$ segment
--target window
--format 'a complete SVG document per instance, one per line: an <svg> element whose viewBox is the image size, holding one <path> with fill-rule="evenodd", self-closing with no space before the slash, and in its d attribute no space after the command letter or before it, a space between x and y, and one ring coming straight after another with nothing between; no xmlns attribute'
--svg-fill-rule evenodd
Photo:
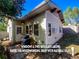
<svg viewBox="0 0 79 59"><path fill-rule="evenodd" d="M51 36L51 24L48 24L48 36Z"/></svg>
<svg viewBox="0 0 79 59"><path fill-rule="evenodd" d="M56 29L54 28L52 28L52 33L55 33Z"/></svg>
<svg viewBox="0 0 79 59"><path fill-rule="evenodd" d="M34 35L37 35L38 37L39 33L39 27L38 29L39 25L38 24L34 24Z"/></svg>
<svg viewBox="0 0 79 59"><path fill-rule="evenodd" d="M33 29L32 25L29 25L29 34L32 35L32 29Z"/></svg>
<svg viewBox="0 0 79 59"><path fill-rule="evenodd" d="M17 27L17 34L23 33L22 32L22 27Z"/></svg>
<svg viewBox="0 0 79 59"><path fill-rule="evenodd" d="M59 28L59 32L61 33L62 32L62 28L60 26Z"/></svg>
<svg viewBox="0 0 79 59"><path fill-rule="evenodd" d="M28 34L28 30L29 30L28 26L26 26L26 34Z"/></svg>

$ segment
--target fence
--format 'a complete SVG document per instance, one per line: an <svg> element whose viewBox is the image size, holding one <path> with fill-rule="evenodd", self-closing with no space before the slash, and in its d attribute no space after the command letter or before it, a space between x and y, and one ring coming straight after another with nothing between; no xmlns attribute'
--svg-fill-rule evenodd
<svg viewBox="0 0 79 59"><path fill-rule="evenodd" d="M8 33L3 31L1 31L0 34L0 39L6 38L9 37Z"/></svg>

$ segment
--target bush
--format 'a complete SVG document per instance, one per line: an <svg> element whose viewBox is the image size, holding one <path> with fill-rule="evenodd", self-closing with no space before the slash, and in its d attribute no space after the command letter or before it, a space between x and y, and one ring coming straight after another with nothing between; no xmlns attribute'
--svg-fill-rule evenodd
<svg viewBox="0 0 79 59"><path fill-rule="evenodd" d="M0 31L6 31L7 26L3 23L0 23Z"/></svg>
<svg viewBox="0 0 79 59"><path fill-rule="evenodd" d="M4 48L1 44L0 46L0 59L5 59L4 52Z"/></svg>

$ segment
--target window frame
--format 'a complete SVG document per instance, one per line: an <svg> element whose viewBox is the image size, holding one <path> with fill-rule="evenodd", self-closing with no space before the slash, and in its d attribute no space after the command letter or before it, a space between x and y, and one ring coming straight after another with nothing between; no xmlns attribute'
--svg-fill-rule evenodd
<svg viewBox="0 0 79 59"><path fill-rule="evenodd" d="M33 32L33 25L31 24L28 25L29 31L28 32L31 36ZM31 34L30 32L31 30Z"/></svg>
<svg viewBox="0 0 79 59"><path fill-rule="evenodd" d="M56 28L54 26L52 29L52 33L56 33Z"/></svg>
<svg viewBox="0 0 79 59"><path fill-rule="evenodd" d="M39 28L39 23L34 23L33 27L35 26L34 25L38 24L38 35L35 35L34 27L33 29L33 31L34 35L38 37L40 35Z"/></svg>
<svg viewBox="0 0 79 59"><path fill-rule="evenodd" d="M21 29L21 33L23 33L23 26L16 26L16 34L20 34L18 33L17 32L17 28L20 27L21 27L22 31Z"/></svg>
<svg viewBox="0 0 79 59"><path fill-rule="evenodd" d="M59 27L59 33L62 33L62 27Z"/></svg>
<svg viewBox="0 0 79 59"><path fill-rule="evenodd" d="M46 24L48 25L48 36L52 36L52 24L50 23Z"/></svg>
<svg viewBox="0 0 79 59"><path fill-rule="evenodd" d="M29 25L26 25L25 28L25 34L29 34ZM28 26L28 33L26 33L26 26Z"/></svg>

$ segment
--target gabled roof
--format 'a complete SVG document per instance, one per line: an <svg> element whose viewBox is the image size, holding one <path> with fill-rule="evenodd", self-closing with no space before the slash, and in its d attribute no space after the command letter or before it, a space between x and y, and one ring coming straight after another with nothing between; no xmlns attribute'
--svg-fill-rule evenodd
<svg viewBox="0 0 79 59"><path fill-rule="evenodd" d="M56 9L60 10L56 5L56 4L51 1L46 2L45 0L38 5L29 13L23 17L18 20L25 20L31 17L44 11L48 9L58 8Z"/></svg>

